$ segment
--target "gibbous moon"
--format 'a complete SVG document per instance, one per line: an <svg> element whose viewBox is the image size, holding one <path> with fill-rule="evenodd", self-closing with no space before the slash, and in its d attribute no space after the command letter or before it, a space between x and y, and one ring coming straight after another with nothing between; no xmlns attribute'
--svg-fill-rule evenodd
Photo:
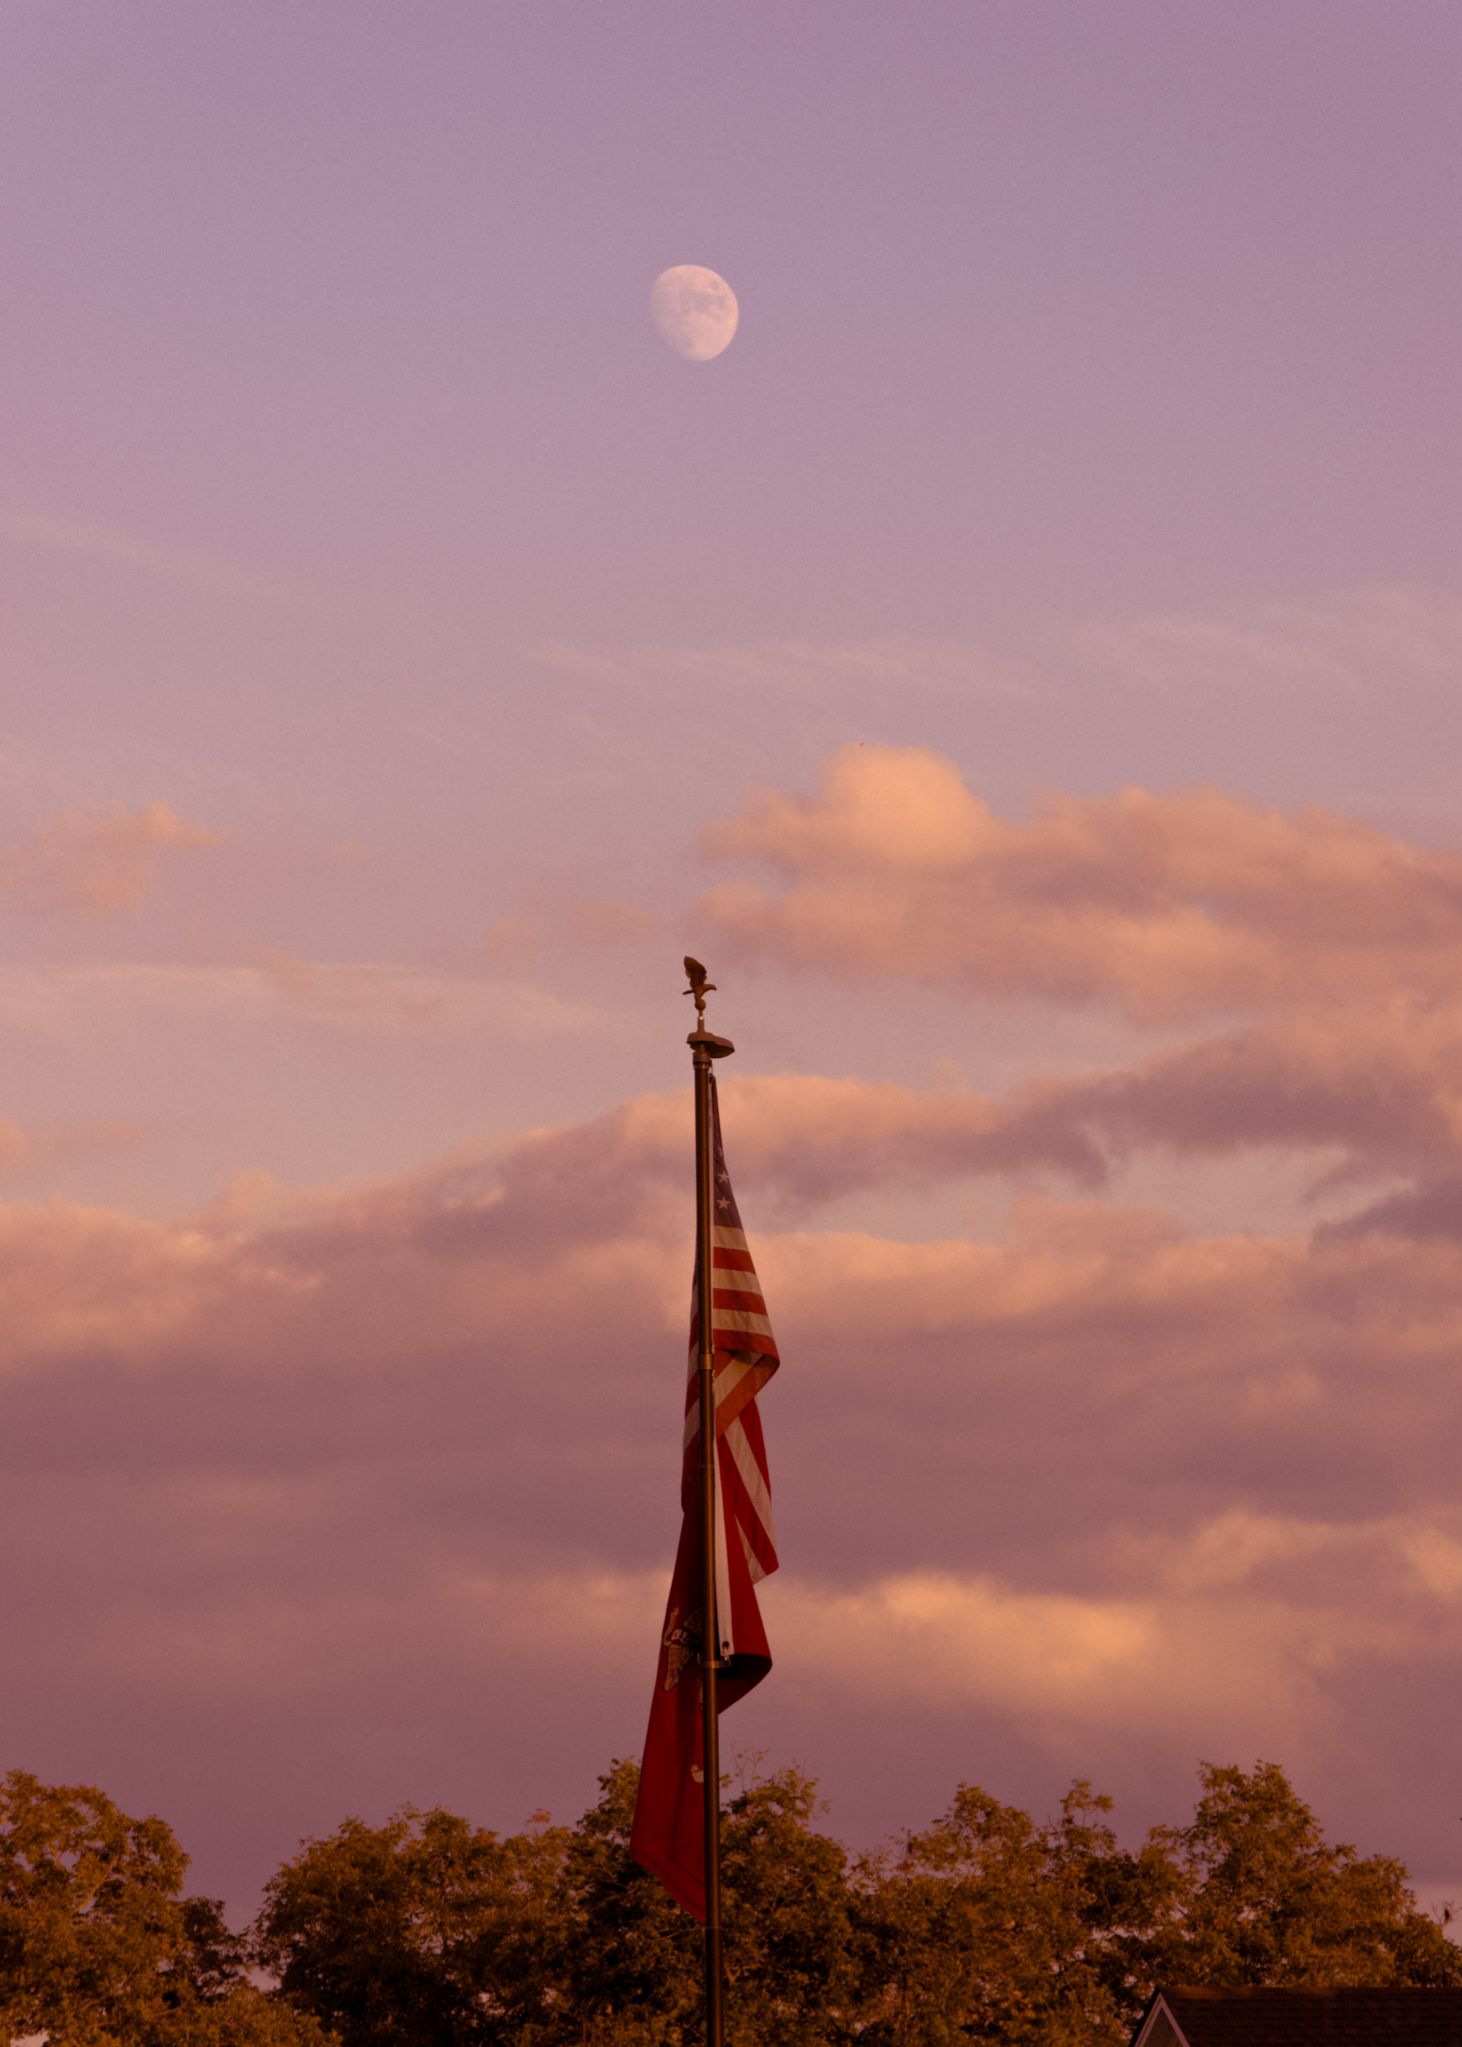
<svg viewBox="0 0 1462 2047"><path fill-rule="evenodd" d="M681 357L698 362L713 359L725 350L736 332L739 318L738 302L729 285L718 273L702 266L686 264L668 268L656 280L651 293L651 312L663 338Z"/></svg>

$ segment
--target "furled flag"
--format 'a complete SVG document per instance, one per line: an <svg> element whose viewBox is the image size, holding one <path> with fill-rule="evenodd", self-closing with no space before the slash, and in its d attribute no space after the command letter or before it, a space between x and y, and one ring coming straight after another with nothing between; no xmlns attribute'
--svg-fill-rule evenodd
<svg viewBox="0 0 1462 2047"><path fill-rule="evenodd" d="M721 1710L751 1690L770 1669L771 1657L754 1590L756 1582L777 1568L766 1455L756 1396L778 1366L779 1356L724 1162L716 1097L712 1078L712 1125L714 1141L712 1323L717 1446L716 1605L720 1642L717 1701ZM702 1628L698 1386L699 1306L694 1288L682 1479L682 1525L666 1612L629 1852L696 1918L705 1919L704 1826L700 1652Z"/></svg>

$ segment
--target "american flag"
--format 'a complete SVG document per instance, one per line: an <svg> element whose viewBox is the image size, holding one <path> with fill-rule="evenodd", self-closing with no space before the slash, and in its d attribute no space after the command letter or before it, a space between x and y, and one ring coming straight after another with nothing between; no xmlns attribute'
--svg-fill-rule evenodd
<svg viewBox="0 0 1462 2047"><path fill-rule="evenodd" d="M756 1397L778 1367L779 1354L725 1164L714 1079L712 1083L712 1124L714 1143L712 1278L712 1320L719 1496L717 1577L722 1656L735 1655L735 1612L728 1556L739 1550L752 1585L777 1568L767 1457ZM692 1512L698 1504L700 1444L698 1381L699 1325L698 1281L693 1279L682 1489L682 1510Z"/></svg>
<svg viewBox="0 0 1462 2047"><path fill-rule="evenodd" d="M777 1567L766 1452L756 1397L778 1367L779 1355L724 1160L715 1085L712 1077L713 1187L712 1286L713 1387L717 1437L716 1606L721 1667L716 1687L719 1710L745 1695L770 1670L772 1660L753 1587ZM701 1771L702 1729L699 1660L702 1631L700 1549L699 1310L698 1289L694 1282L682 1474L682 1527L666 1612L630 1849L688 1911L704 1919L704 1824Z"/></svg>

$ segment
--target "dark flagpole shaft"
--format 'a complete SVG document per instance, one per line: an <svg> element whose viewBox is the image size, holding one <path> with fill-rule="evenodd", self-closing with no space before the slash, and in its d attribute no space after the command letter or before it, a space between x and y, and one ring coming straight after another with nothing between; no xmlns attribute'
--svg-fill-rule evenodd
<svg viewBox="0 0 1462 2047"><path fill-rule="evenodd" d="M720 1785L717 1680L721 1636L716 1607L717 1446L715 1425L713 1297L714 1155L712 1061L735 1050L731 1042L708 1031L705 1022L706 971L699 962L687 957L685 963L696 1007L696 1028L689 1038L694 1063L697 1212L697 1366L699 1445L702 1631L700 1660L703 1737L702 1761L705 1851L705 2047L724 2047L724 2029L720 1854Z"/></svg>
<svg viewBox="0 0 1462 2047"><path fill-rule="evenodd" d="M711 1047L692 1041L695 1079L697 1207L697 1295L702 1603L701 1681L702 1687L706 1920L704 1938L706 2047L723 2047L724 2032L720 1862L720 1817L717 1682L720 1631L716 1609L716 1443L713 1373L713 1279L714 1153L711 1122Z"/></svg>

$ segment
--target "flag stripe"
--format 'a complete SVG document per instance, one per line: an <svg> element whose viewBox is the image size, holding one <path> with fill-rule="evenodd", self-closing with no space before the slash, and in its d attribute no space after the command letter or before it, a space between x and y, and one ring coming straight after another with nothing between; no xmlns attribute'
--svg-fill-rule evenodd
<svg viewBox="0 0 1462 2047"><path fill-rule="evenodd" d="M760 1528L774 1544L774 1534L769 1486L764 1465L759 1465L749 1442L742 1421L738 1420L728 1431L724 1439L745 1492L748 1504L755 1516Z"/></svg>

